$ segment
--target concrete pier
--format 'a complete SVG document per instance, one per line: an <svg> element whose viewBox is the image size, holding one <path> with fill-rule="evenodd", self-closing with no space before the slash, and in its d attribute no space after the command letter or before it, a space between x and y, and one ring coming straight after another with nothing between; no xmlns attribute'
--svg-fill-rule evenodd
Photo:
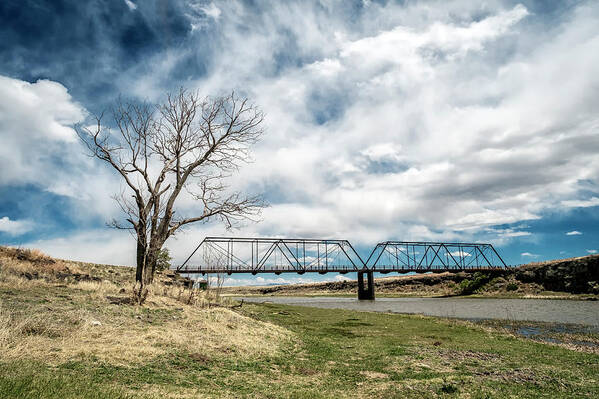
<svg viewBox="0 0 599 399"><path fill-rule="evenodd" d="M374 280L372 271L362 271L358 273L358 300L375 300L374 287ZM364 280L364 275L366 275L366 283Z"/></svg>

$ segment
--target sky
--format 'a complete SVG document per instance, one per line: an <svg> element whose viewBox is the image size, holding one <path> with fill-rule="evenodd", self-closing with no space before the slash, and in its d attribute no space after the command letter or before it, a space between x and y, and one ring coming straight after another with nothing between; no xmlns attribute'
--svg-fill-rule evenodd
<svg viewBox="0 0 599 399"><path fill-rule="evenodd" d="M473 241L492 243L509 265L584 255L599 252L599 3L595 1L348 1L336 0L266 1L133 0L91 1L63 0L47 1L5 0L0 3L0 244L38 248L56 257L115 264L134 265L134 239L129 233L106 228L106 221L122 216L111 196L124 188L110 168L87 155L73 128L108 110L119 96L140 101L160 102L166 93L182 87L212 96L235 92L249 98L266 113L264 137L253 149L253 160L230 179L231 188L262 195L269 204L258 223L246 223L229 232L217 222L192 226L166 241L176 263L183 261L205 235L323 238L348 239L365 255L378 241L395 240ZM331 275L233 276L227 284L294 282L343 278ZM183 199L178 211L192 214L198 205Z"/></svg>

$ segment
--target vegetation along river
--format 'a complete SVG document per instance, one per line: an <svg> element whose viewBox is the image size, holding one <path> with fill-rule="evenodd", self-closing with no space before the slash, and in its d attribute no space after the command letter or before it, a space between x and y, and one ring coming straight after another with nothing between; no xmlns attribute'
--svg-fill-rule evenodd
<svg viewBox="0 0 599 399"><path fill-rule="evenodd" d="M495 319L573 324L579 324L599 328L599 301L583 301L540 299L498 299L476 298L380 298L373 301L360 301L354 298L338 297L309 297L272 296L268 297L241 297L236 299L242 299L247 302L268 302L280 304L368 311L420 314L432 316L468 319Z"/></svg>

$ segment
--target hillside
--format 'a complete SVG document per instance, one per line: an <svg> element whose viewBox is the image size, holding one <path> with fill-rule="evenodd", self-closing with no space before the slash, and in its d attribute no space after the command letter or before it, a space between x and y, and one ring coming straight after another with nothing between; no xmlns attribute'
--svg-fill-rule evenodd
<svg viewBox="0 0 599 399"><path fill-rule="evenodd" d="M133 305L130 296L134 278L134 268L53 259L36 250L0 247L0 370L0 398L4 396L2 381L10 380L15 384L25 384L35 375L40 375L38 390L48 384L50 398L56 390L56 397L122 397L120 391L109 386L96 394L93 382L83 376L83 384L65 381L50 370L57 368L63 373L91 364L107 368L126 369L136 365L159 363L174 356L201 365L213 360L226 358L233 352L240 358L252 357L257 360L277 352L293 337L289 332L272 324L257 321L230 310L230 305L211 294L186 289L180 279L159 273L144 307ZM148 382L132 381L133 387L143 388Z"/></svg>
<svg viewBox="0 0 599 399"><path fill-rule="evenodd" d="M402 296L449 296L474 294L482 296L521 297L583 297L596 298L599 294L599 254L581 257L527 264L508 270L502 270L485 273L434 273L375 278L375 292L379 295ZM358 283L354 280L343 281L258 287L231 287L226 290L227 294L243 295L355 295Z"/></svg>

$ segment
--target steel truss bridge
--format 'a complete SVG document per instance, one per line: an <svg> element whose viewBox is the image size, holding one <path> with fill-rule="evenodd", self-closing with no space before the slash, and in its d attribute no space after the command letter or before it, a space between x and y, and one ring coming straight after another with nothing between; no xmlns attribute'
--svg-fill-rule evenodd
<svg viewBox="0 0 599 399"><path fill-rule="evenodd" d="M471 243L416 242L390 241L378 243L365 262L348 240L322 239L248 238L214 237L206 237L183 263L176 268L177 272L186 274L235 273L297 273L316 272L323 274L330 272L346 273L351 272L358 272L358 295L360 299L374 299L373 273L378 272L383 274L392 272L409 273L476 271L501 270L508 267L491 244ZM367 278L367 287L363 286L365 273Z"/></svg>

